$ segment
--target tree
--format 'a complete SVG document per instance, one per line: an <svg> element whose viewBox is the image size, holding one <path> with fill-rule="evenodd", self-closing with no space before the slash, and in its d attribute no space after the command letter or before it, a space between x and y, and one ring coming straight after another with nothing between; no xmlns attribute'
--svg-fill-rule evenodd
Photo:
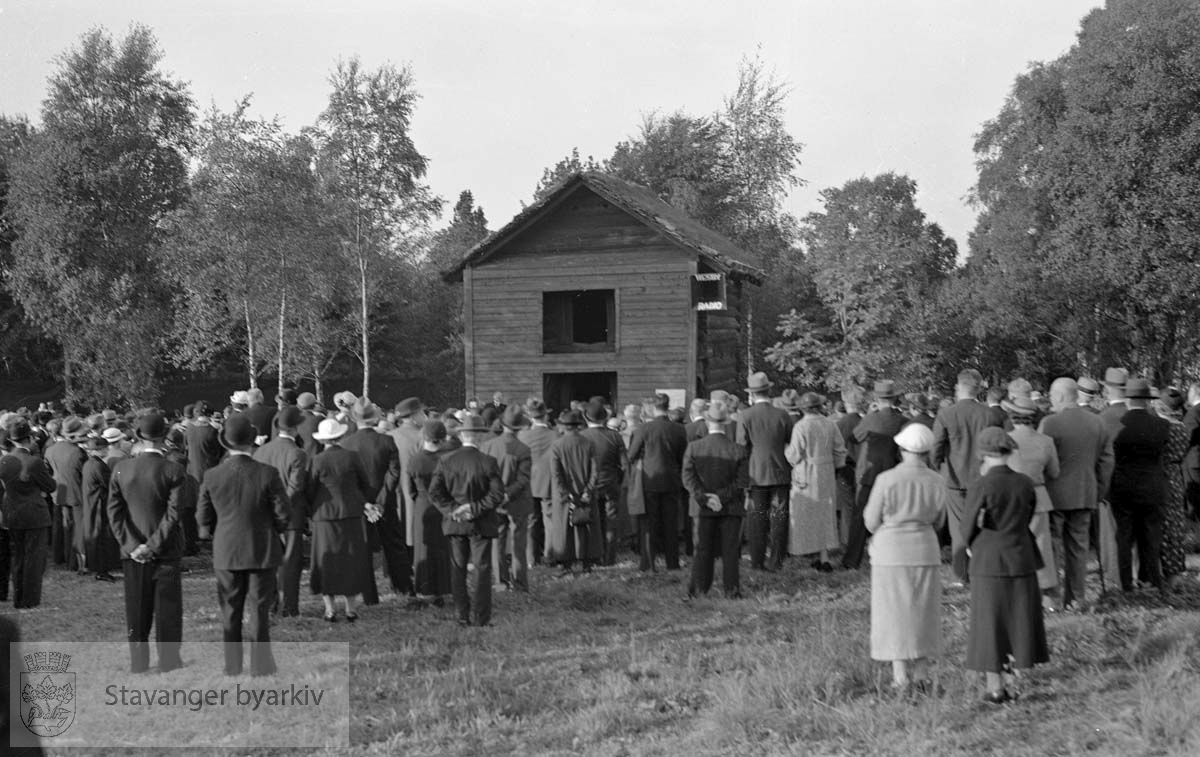
<svg viewBox="0 0 1200 757"><path fill-rule="evenodd" d="M550 192L558 183L572 175L582 172L603 170L603 166L595 161L593 157L589 155L585 161L580 158L578 147L573 147L570 155L561 160L552 168L545 168L534 192L534 201L540 200Z"/></svg>
<svg viewBox="0 0 1200 757"><path fill-rule="evenodd" d="M184 83L168 78L157 68L162 56L149 29L135 25L118 45L104 29L93 29L59 59L42 112L42 126L21 152L12 169L8 213L18 235L6 281L26 313L62 349L67 400L144 403L153 399L164 324L168 322L168 292L159 255L160 220L184 201L187 191L186 151L190 148L193 129L190 97Z"/></svg>
<svg viewBox="0 0 1200 757"><path fill-rule="evenodd" d="M796 373L800 383L835 388L887 374L893 378L917 380L931 373L922 327L929 322L926 305L956 263L956 246L936 224L928 223L915 202L916 182L889 172L873 178L860 178L820 192L825 210L809 214L802 220L801 233L807 261L823 311L815 315L791 311L779 321L783 340L767 351L768 360L781 371Z"/></svg>
<svg viewBox="0 0 1200 757"><path fill-rule="evenodd" d="M386 289L380 287L380 268L398 255L414 255L414 240L442 205L423 182L428 160L418 152L410 136L411 118L418 98L410 69L387 64L372 72L363 71L357 58L339 62L329 80L332 88L328 104L312 133L318 147L316 162L323 187L333 201L335 226L345 258L355 269L359 298L357 327L360 340L358 353L363 369L363 397L369 394L371 359L372 315Z"/></svg>

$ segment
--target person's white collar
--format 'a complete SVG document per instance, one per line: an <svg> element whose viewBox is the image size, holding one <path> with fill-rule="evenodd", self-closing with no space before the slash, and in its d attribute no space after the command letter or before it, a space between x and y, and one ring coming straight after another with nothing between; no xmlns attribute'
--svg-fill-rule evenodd
<svg viewBox="0 0 1200 757"><path fill-rule="evenodd" d="M603 428L604 424L600 423L596 423L588 420L587 425L588 428Z"/></svg>
<svg viewBox="0 0 1200 757"><path fill-rule="evenodd" d="M292 434L286 433L281 431L277 433L277 438L282 438L289 439L295 441L296 437Z"/></svg>
<svg viewBox="0 0 1200 757"><path fill-rule="evenodd" d="M252 453L241 450L229 450L228 453L230 457L239 456L252 457Z"/></svg>
<svg viewBox="0 0 1200 757"><path fill-rule="evenodd" d="M164 456L164 451L158 447L148 446L141 450L142 453L151 453L156 454L160 456Z"/></svg>

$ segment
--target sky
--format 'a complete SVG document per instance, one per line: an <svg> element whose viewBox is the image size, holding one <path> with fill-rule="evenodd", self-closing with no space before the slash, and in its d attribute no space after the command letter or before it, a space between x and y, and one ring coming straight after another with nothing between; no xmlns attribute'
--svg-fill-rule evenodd
<svg viewBox="0 0 1200 757"><path fill-rule="evenodd" d="M788 87L786 128L804 145L799 173L805 184L791 193L785 207L798 217L821 209L820 190L889 171L907 174L918 183L917 205L965 249L976 215L966 199L975 179L973 139L983 123L998 114L1015 78L1033 62L1052 60L1070 49L1082 18L1099 0L723 0L421 0L0 0L0 113L38 118L47 78L56 68L55 59L97 24L120 36L135 22L151 26L165 55L162 68L188 83L200 108L230 108L242 95L253 94L253 113L278 117L293 132L314 122L329 96L328 75L338 59L357 55L368 68L388 62L411 67L420 96L411 131L418 149L429 159L428 184L452 206L461 190L470 189L495 230L529 202L542 172L575 149L602 160L651 113L712 114L736 87L739 61L757 55Z"/></svg>

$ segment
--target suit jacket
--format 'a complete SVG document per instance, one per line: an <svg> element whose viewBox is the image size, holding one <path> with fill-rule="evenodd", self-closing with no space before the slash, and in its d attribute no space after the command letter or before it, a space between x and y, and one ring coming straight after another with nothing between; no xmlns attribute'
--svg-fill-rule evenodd
<svg viewBox="0 0 1200 757"><path fill-rule="evenodd" d="M594 446L581 433L566 432L552 445L549 455L552 474L554 481L554 504L566 504L568 496L576 499L585 495L590 499L597 486L598 476Z"/></svg>
<svg viewBox="0 0 1200 757"><path fill-rule="evenodd" d="M1099 501L1106 498L1113 470L1114 461L1111 437L1105 424L1098 415L1087 408L1076 406L1066 408L1042 420L1039 430L1054 442L1058 457L1060 471L1056 479L1045 482L1054 510L1094 509Z"/></svg>
<svg viewBox="0 0 1200 757"><path fill-rule="evenodd" d="M46 495L55 493L57 485L44 461L39 457L22 448L14 448L11 452L0 456L0 481L3 485L3 498L0 502L0 525L8 529L32 529L49 527L51 523L50 511L47 505Z"/></svg>
<svg viewBox="0 0 1200 757"><path fill-rule="evenodd" d="M245 412L245 414L257 431L259 436L265 436L270 437L273 429L273 421L278 409L274 406L263 404L259 404L248 408Z"/></svg>
<svg viewBox="0 0 1200 757"><path fill-rule="evenodd" d="M361 456L357 453L334 444L310 459L306 500L309 504L309 515L312 520L328 521L361 518L364 514L364 505L373 499L377 492L372 488Z"/></svg>
<svg viewBox="0 0 1200 757"><path fill-rule="evenodd" d="M187 455L187 473L197 482L202 481L205 472L219 463L225 451L220 443L218 430L209 422L190 424L185 431L185 435Z"/></svg>
<svg viewBox="0 0 1200 757"><path fill-rule="evenodd" d="M685 428L687 433L687 440L689 444L694 441L707 435L707 422L703 418L694 420L687 424Z"/></svg>
<svg viewBox="0 0 1200 757"><path fill-rule="evenodd" d="M592 426L581 431L581 436L592 443L595 453L595 461L597 468L597 486L608 491L611 496L615 496L615 491L622 483L624 470L628 465L625 445L618 431L602 427Z"/></svg>
<svg viewBox="0 0 1200 757"><path fill-rule="evenodd" d="M848 412L836 421L837 428L841 432L845 446L847 465L836 473L845 480L852 482L856 477L856 468L860 453L859 444L854 437L854 430L864 417L856 412Z"/></svg>
<svg viewBox="0 0 1200 757"><path fill-rule="evenodd" d="M1035 511L1036 500L1032 481L1025 475L1014 471L1006 465L999 465L974 481L968 489L964 514L960 524L963 540L972 550L969 570L970 576L1022 576L1034 573L1044 566L1029 526ZM985 514L980 518L981 509Z"/></svg>
<svg viewBox="0 0 1200 757"><path fill-rule="evenodd" d="M947 479L948 486L953 489L966 490L979 476L980 460L977 448L977 440L983 429L996 424L987 407L977 401L969 399L960 399L954 405L941 409L936 416L933 428L935 444L930 461L936 470L945 466L943 472Z"/></svg>
<svg viewBox="0 0 1200 757"><path fill-rule="evenodd" d="M54 502L59 506L81 507L83 503L82 489L81 485L83 465L88 457L76 443L60 440L47 447L44 454L45 463L49 466L56 483Z"/></svg>
<svg viewBox="0 0 1200 757"><path fill-rule="evenodd" d="M737 442L745 447L749 454L749 477L751 486L790 486L791 468L786 459L784 451L789 441L794 422L786 411L775 407L769 402L755 402L752 406L740 412Z"/></svg>
<svg viewBox="0 0 1200 757"><path fill-rule="evenodd" d="M1113 440L1114 468L1108 499L1114 507L1133 508L1163 507L1167 497L1166 474L1163 464L1163 455L1169 440L1170 426L1168 421L1152 415L1144 409L1130 409L1118 418L1118 431Z"/></svg>
<svg viewBox="0 0 1200 757"><path fill-rule="evenodd" d="M552 481L548 453L552 445L558 437L557 433L549 426L536 425L518 432L517 438L530 449L532 462L531 475L531 493L534 498L541 500L549 501L552 496Z"/></svg>
<svg viewBox="0 0 1200 757"><path fill-rule="evenodd" d="M310 460L322 451L322 444L313 438L313 434L317 429L322 418L309 411L302 411L304 416L302 421L296 428L296 439Z"/></svg>
<svg viewBox="0 0 1200 757"><path fill-rule="evenodd" d="M661 415L635 428L631 437L629 456L631 462L642 461L643 489L647 492L675 492L683 489L681 474L682 460L687 444L687 433L684 427Z"/></svg>
<svg viewBox="0 0 1200 757"><path fill-rule="evenodd" d="M530 488L532 457L529 448L519 440L515 434L507 432L480 445L479 449L496 460L499 468L505 496L504 505L510 517L515 519L527 517L533 510L533 501Z"/></svg>
<svg viewBox="0 0 1200 757"><path fill-rule="evenodd" d="M282 560L282 544L277 534L289 528L292 520L291 505L278 471L273 466L256 461L247 455L229 455L226 460L206 473L201 485L197 513L198 524L213 533L213 568L220 570L259 570L277 567Z"/></svg>
<svg viewBox="0 0 1200 757"><path fill-rule="evenodd" d="M374 494L370 500L385 509L396 508L400 482L400 470L399 455L393 439L388 435L379 433L372 427L363 427L343 438L341 445L344 449L353 451L361 456L370 486Z"/></svg>
<svg viewBox="0 0 1200 757"><path fill-rule="evenodd" d="M724 434L708 434L689 444L685 452L682 470L683 482L700 517L740 516L744 515L745 490L749 485L748 455L745 449L731 440ZM722 506L721 511L713 511L706 505L708 493L715 494L720 498Z"/></svg>
<svg viewBox="0 0 1200 757"><path fill-rule="evenodd" d="M253 455L254 460L270 466L278 472L290 505L291 517L288 529L301 530L305 527L308 509L307 494L308 457L294 439L279 436L256 450Z"/></svg>
<svg viewBox="0 0 1200 757"><path fill-rule="evenodd" d="M110 482L108 507L109 519L113 533L121 547L122 556L126 557L141 544L146 544L154 558L161 561L178 560L183 554L183 542L180 520L181 505L188 482L186 471L183 466L167 459L156 451L148 450L137 456L120 461L113 470Z"/></svg>
<svg viewBox="0 0 1200 757"><path fill-rule="evenodd" d="M1012 423L1007 413L1000 405L994 406L987 406L991 423L990 425L1008 430L1012 429Z"/></svg>
<svg viewBox="0 0 1200 757"><path fill-rule="evenodd" d="M493 539L498 533L494 511L503 502L504 488L496 460L473 446L464 446L455 451L445 454L440 460L431 480L429 494L431 501L443 515L443 532L448 536L476 536ZM456 521L450 516L460 505L470 505L470 512L466 520Z"/></svg>
<svg viewBox="0 0 1200 757"><path fill-rule="evenodd" d="M893 438L907 423L905 416L894 408L888 407L867 414L854 429L854 438L859 446L859 458L856 464L856 482L861 489L870 489L879 474L890 469L900 462L900 454Z"/></svg>

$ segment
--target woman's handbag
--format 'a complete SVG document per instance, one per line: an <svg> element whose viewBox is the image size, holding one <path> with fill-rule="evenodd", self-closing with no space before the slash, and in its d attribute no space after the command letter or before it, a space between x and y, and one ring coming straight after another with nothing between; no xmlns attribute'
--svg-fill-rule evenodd
<svg viewBox="0 0 1200 757"><path fill-rule="evenodd" d="M568 520L570 525L574 527L589 525L592 521L592 514L590 504L578 501L581 499L571 495L569 502L568 513Z"/></svg>

